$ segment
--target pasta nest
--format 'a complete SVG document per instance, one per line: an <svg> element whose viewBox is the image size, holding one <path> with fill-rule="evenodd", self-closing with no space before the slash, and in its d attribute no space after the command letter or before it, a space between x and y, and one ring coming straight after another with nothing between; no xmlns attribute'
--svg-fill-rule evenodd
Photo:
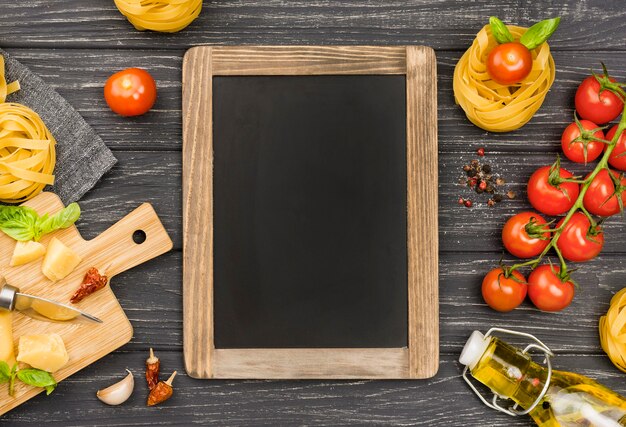
<svg viewBox="0 0 626 427"><path fill-rule="evenodd" d="M470 121L484 130L495 132L505 132L515 130L527 123L541 106L555 78L555 65L548 43L544 43L531 51L533 62L531 72L522 82L510 86L499 84L490 78L486 67L488 54L498 44L491 33L490 26L486 24L477 35L471 46L464 54L455 67L453 81L453 88L456 103L462 107ZM514 26L507 26L516 41L526 32L526 28Z"/></svg>
<svg viewBox="0 0 626 427"><path fill-rule="evenodd" d="M55 182L53 173L56 161L55 140L37 113L23 105L15 103L0 103L0 201L6 203L14 203L26 201L40 193L46 185L51 185Z"/></svg>
<svg viewBox="0 0 626 427"><path fill-rule="evenodd" d="M115 4L119 10L137 30L143 31L148 30L173 33L182 30L199 16L202 6L202 0L115 0Z"/></svg>
<svg viewBox="0 0 626 427"><path fill-rule="evenodd" d="M603 349L617 368L626 373L626 287L613 296L611 300L610 307L606 315L600 318L599 325L600 342Z"/></svg>

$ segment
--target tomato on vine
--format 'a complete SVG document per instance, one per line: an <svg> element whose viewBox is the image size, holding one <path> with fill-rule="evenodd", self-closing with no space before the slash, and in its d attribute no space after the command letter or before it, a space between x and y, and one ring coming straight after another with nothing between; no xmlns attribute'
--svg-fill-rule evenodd
<svg viewBox="0 0 626 427"><path fill-rule="evenodd" d="M598 140L604 140L604 133L596 124L588 120L578 120L576 117L574 122L567 126L562 135L561 140L561 145L565 156L570 160L577 163L585 163L593 161L599 157L603 151L605 144Z"/></svg>
<svg viewBox="0 0 626 427"><path fill-rule="evenodd" d="M565 225L556 244L564 258L570 261L579 262L589 261L599 255L603 247L604 241L604 235L600 226L593 227L588 217L583 212L576 212ZM565 217L557 225L557 229L563 225Z"/></svg>
<svg viewBox="0 0 626 427"><path fill-rule="evenodd" d="M542 213L553 216L563 214L571 209L575 202L579 194L579 184L572 182L563 182L563 179L570 179L574 177L570 172L560 167L560 163L558 160L554 165L541 167L532 174L528 182L527 189L529 201L534 208Z"/></svg>
<svg viewBox="0 0 626 427"><path fill-rule="evenodd" d="M611 166L622 171L626 171L626 131L622 131L622 132L612 152L609 157L608 161ZM614 125L607 134L607 138L610 142L614 137L618 129L618 125Z"/></svg>
<svg viewBox="0 0 626 427"><path fill-rule="evenodd" d="M594 74L584 79L576 91L575 100L576 110L580 117L598 124L604 124L613 120L618 117L624 108L624 104L621 98L611 91L605 89L618 87L615 83L615 79L609 77L605 66L603 65L604 75L598 75Z"/></svg>
<svg viewBox="0 0 626 427"><path fill-rule="evenodd" d="M530 258L539 255L549 245L551 233L543 231L548 227L545 219L538 214L533 212L523 212L515 215L508 220L505 224L502 231L502 238L505 248L513 255L519 258Z"/></svg>
<svg viewBox="0 0 626 427"><path fill-rule="evenodd" d="M525 277L517 271L513 271L508 278L503 268L499 267L490 271L483 280L482 285L482 294L485 301L492 309L502 312L508 312L519 306L525 298L527 293L527 286Z"/></svg>
<svg viewBox="0 0 626 427"><path fill-rule="evenodd" d="M606 217L614 215L620 212L622 208L626 203L626 178L615 171L611 171L613 178L611 177L606 169L602 169L597 174L589 186L583 198L583 204L586 210L594 215ZM617 189L614 183L618 183ZM589 178L590 173L585 179Z"/></svg>
<svg viewBox="0 0 626 427"><path fill-rule="evenodd" d="M560 267L552 265L541 265L534 269L531 273L528 279L528 295L534 305L540 310L553 312L560 311L569 306L574 297L575 291L574 283L567 277L563 278L559 277Z"/></svg>

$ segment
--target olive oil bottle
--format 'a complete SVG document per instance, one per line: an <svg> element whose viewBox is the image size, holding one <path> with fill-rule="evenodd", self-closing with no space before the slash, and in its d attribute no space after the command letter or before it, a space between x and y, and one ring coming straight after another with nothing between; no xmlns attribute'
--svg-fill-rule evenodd
<svg viewBox="0 0 626 427"><path fill-rule="evenodd" d="M459 360L465 367L464 378L485 404L492 408L513 416L529 414L537 424L542 427L571 426L615 427L626 426L626 399L618 394L587 377L569 372L552 370L550 359L553 354L541 341L529 334L497 328L493 328L486 335L474 330L465 346ZM495 332L504 333L528 338L534 341L523 350L510 345L491 334ZM472 377L489 388L494 394L491 400L485 399L467 375L468 370ZM533 361L529 353L529 349L537 349L545 353L546 361L545 367ZM502 406L502 399L510 399L510 407Z"/></svg>

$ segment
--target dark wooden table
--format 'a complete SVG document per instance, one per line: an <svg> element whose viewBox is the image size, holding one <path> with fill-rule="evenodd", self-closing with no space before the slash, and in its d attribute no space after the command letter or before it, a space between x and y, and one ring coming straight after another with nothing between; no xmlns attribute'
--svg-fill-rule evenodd
<svg viewBox="0 0 626 427"><path fill-rule="evenodd" d="M499 314L486 307L480 295L481 278L503 256L499 233L506 217L527 208L524 185L534 168L552 162L559 149L560 133L572 119L573 96L578 82L603 60L623 82L626 78L626 11L623 0L547 1L511 1L505 2L449 0L427 2L416 0L340 1L310 0L205 0L201 17L183 32L172 35L137 32L116 9L112 0L0 0L0 45L57 89L92 125L118 157L119 163L82 201L83 213L80 228L85 237L95 236L145 200L153 204L174 239L174 251L117 278L112 286L136 331L131 343L62 383L51 397L41 395L2 417L2 424L115 425L207 424L232 425L354 424L433 425L530 425L529 418L513 419L484 407L462 381L457 357L470 331L495 326L519 328L537 335L557 352L556 367L587 374L626 395L626 376L613 367L598 345L597 318L606 311L611 295L626 285L625 218L615 217L606 223L607 241L603 255L581 267L576 274L581 287L571 307L559 314L541 313L527 304L509 314ZM125 367L141 373L148 347L153 346L161 358L164 370L184 372L182 353L181 232L181 60L186 49L197 44L425 44L437 49L439 82L441 364L437 377L424 381L200 381L179 375L174 398L157 409L144 406L145 390L140 380L131 401L119 407L106 407L95 398L95 391L123 377ZM452 97L453 66L491 14L507 22L527 25L546 17L562 16L561 26L550 43L557 66L557 79L539 113L520 131L493 135L470 125ZM102 88L108 75L130 66L146 68L156 77L160 95L153 112L133 120L111 114L102 97ZM486 160L505 176L519 197L489 209L484 202L469 210L456 204L459 196L469 194L458 184L462 165L473 158L478 146L486 146Z"/></svg>

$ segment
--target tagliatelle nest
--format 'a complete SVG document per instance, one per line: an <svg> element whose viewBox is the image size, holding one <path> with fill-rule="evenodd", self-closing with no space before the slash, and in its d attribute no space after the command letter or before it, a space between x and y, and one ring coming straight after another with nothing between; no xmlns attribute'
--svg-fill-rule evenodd
<svg viewBox="0 0 626 427"><path fill-rule="evenodd" d="M611 300L610 307L606 315L601 317L599 323L599 330L601 346L618 369L626 373L626 287L613 296Z"/></svg>
<svg viewBox="0 0 626 427"><path fill-rule="evenodd" d="M191 22L197 18L200 13L202 6L202 0L115 0L115 4L120 11L137 30L149 30L161 32L177 32L188 26Z"/></svg>
<svg viewBox="0 0 626 427"><path fill-rule="evenodd" d="M532 70L522 82L509 86L500 84L491 79L487 70L487 58L490 52L498 43L491 33L490 26L486 24L477 35L471 47L466 51L457 64L454 71L453 85L455 100L464 110L469 120L477 126L488 131L497 132L511 131L520 128L530 120L542 104L555 78L555 64L550 52L549 46L546 42L531 51L533 59ZM517 41L526 32L526 28L514 26L506 26Z"/></svg>

